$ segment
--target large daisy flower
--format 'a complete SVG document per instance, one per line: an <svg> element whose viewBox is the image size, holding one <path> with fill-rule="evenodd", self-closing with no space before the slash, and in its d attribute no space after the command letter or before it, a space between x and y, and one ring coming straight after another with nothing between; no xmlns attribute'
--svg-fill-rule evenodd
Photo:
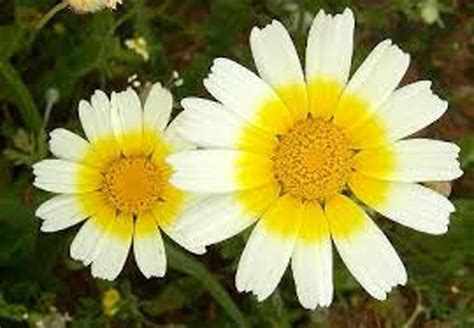
<svg viewBox="0 0 474 328"><path fill-rule="evenodd" d="M379 43L349 80L353 43L354 18L351 10L347 9L342 14L331 16L320 10L312 24L307 42L305 74L301 68L296 50L287 31L280 22L274 21L262 29L254 28L250 36L250 45L259 76L237 63L225 58L216 58L204 86L219 101L191 98L182 101L185 110L180 116L178 131L189 140L204 148L171 155L168 160L175 171L171 183L186 190L214 195L184 214L176 224L194 246L205 246L229 238L256 222L238 265L236 284L238 291L252 291L260 301L267 298L276 287L290 262L299 300L305 308L330 305L333 295L332 266L332 241L349 270L369 294L378 299L384 299L393 286L406 283L407 275L403 264L389 241L374 223L358 200L390 219L411 228L431 234L446 233L453 206L449 200L418 183L426 181L455 179L462 174L457 160L459 148L451 143L421 138L403 139L438 119L447 110L447 103L431 92L429 81L420 81L396 89L409 64L409 56L389 40Z"/></svg>
<svg viewBox="0 0 474 328"><path fill-rule="evenodd" d="M122 0L64 0L66 4L70 6L74 10L80 13L90 13L107 8L116 9L117 5L122 3Z"/></svg>
<svg viewBox="0 0 474 328"><path fill-rule="evenodd" d="M89 102L82 100L79 104L79 115L87 140L67 130L60 128L51 132L50 151L59 159L46 159L33 166L35 186L47 191L60 194L43 203L35 213L43 220L41 230L47 232L62 230L87 219L72 242L70 250L71 257L87 265L91 264L93 276L111 280L115 279L123 267L133 240L133 250L138 267L146 277L163 277L166 269L166 257L160 229L173 239L189 250L199 253L203 251L203 247L192 247L186 244L174 227L175 220L186 206L191 206L194 197L169 184L171 169L164 159L168 154L179 150L188 149L192 146L176 134L176 126L172 122L167 128L172 108L172 97L169 91L156 84L151 89L143 108L136 92L131 89L118 93L112 93L110 101L104 92L96 91Z"/></svg>

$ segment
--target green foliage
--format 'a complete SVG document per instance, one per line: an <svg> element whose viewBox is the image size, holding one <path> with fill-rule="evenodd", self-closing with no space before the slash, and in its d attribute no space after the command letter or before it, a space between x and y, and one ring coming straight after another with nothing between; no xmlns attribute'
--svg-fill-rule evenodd
<svg viewBox="0 0 474 328"><path fill-rule="evenodd" d="M224 327L472 327L474 323L474 240L472 236L474 229L474 134L472 121L474 104L473 50L474 6L468 1L427 0L365 1L343 0L267 0L263 1L207 0L159 1L127 0L115 11L105 11L80 16L53 0L5 0L0 7L0 269L0 327L7 327L114 327L150 327L173 326ZM434 79L434 89L450 102L450 110L439 122L423 131L424 135L458 142L462 150L460 159L465 175L453 184L451 196L456 205L449 232L442 236L431 236L412 231L381 218L376 220L395 245L405 263L409 276L408 286L395 290L384 303L371 300L335 255L335 299L329 309L303 310L297 302L291 275L288 271L278 289L268 300L258 304L254 297L237 293L234 286L235 270L248 233L209 248L208 255L196 258L167 241L169 268L165 279L144 280L131 260L116 282L110 283L93 279L88 269L69 258L69 246L77 228L54 234L39 233L39 219L34 217L35 207L49 196L31 187L31 164L47 156L47 134L52 128L63 127L80 132L77 110L79 100L90 96L97 87L108 92L125 88L130 83L143 86L150 82L160 81L172 89L176 102L176 113L180 110L178 103L185 96L205 96L202 81L215 57L227 56L253 68L248 39L252 25L265 25L274 18L280 19L289 29L296 42L299 55L303 57L307 31L314 14L322 7L328 12L340 11L350 5L356 13L357 21L353 70L357 67L375 44L385 38L391 38L411 54L411 67L404 82L420 79ZM127 46L125 42L141 38L146 42L147 59ZM106 306L110 291L119 298Z"/></svg>
<svg viewBox="0 0 474 328"><path fill-rule="evenodd" d="M201 263L174 247L168 245L167 250L167 255L169 259L170 267L183 272L192 276L199 280L202 284L235 322L240 327L246 327L248 326L243 315L225 290L214 277L211 273L209 273Z"/></svg>
<svg viewBox="0 0 474 328"><path fill-rule="evenodd" d="M28 89L23 82L15 67L6 61L0 59L0 76L2 77L3 85L8 95L10 95L11 99L18 107L21 113L25 126L34 131L38 131L41 127L41 121L38 110L30 94Z"/></svg>

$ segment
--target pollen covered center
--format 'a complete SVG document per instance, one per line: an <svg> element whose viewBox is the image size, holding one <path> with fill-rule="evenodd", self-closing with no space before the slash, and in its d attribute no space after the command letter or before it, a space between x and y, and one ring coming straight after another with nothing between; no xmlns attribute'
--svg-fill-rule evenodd
<svg viewBox="0 0 474 328"><path fill-rule="evenodd" d="M320 118L313 118L309 117L296 122L290 130L281 137L272 157L275 176L280 183L284 192L305 200L314 200L323 201L340 192L346 184L350 176L354 152L350 147L350 142L345 132L331 122Z"/></svg>
<svg viewBox="0 0 474 328"><path fill-rule="evenodd" d="M112 203L117 210L132 214L136 214L151 209L155 203L161 200L161 196L169 174L169 170L165 165L161 166L157 166L147 158L128 158L122 157L112 163L103 173L103 184L102 191L106 199Z"/></svg>

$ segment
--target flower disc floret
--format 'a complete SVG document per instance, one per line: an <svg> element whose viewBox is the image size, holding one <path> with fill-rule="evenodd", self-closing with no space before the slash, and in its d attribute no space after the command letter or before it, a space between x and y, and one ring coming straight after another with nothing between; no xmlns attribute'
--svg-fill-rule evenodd
<svg viewBox="0 0 474 328"><path fill-rule="evenodd" d="M151 209L160 199L160 195L168 175L165 167L158 167L146 158L127 158L123 157L113 162L105 171L103 175L103 186L102 191L106 199L110 201L119 211L135 214Z"/></svg>
<svg viewBox="0 0 474 328"><path fill-rule="evenodd" d="M281 137L272 157L275 176L282 186L283 191L305 200L317 200L322 201L340 192L346 184L350 176L354 153L351 149L349 140L344 131L329 121L319 118L310 118L297 121L289 131Z"/></svg>

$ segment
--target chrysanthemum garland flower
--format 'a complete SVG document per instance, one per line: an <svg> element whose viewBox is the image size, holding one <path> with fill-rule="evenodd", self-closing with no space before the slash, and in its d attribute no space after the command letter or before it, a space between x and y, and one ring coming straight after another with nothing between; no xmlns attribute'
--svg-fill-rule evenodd
<svg viewBox="0 0 474 328"><path fill-rule="evenodd" d="M117 4L121 4L123 0L65 0L65 3L71 7L71 8L79 13L90 13L98 11L107 8L112 9L116 9Z"/></svg>
<svg viewBox="0 0 474 328"><path fill-rule="evenodd" d="M79 105L79 117L88 140L62 128L51 131L50 150L59 159L46 159L34 165L35 186L44 190L60 194L43 203L35 212L43 221L41 231L49 232L61 230L86 220L72 242L70 250L71 257L87 265L91 264L93 276L111 280L115 279L124 265L132 243L136 261L142 273L147 277L165 275L166 257L160 229L188 250L198 253L204 252L204 247L192 247L186 244L175 229L174 222L178 215L197 198L174 187L168 182L171 172L165 158L169 153L190 148L190 144L179 137L176 132L176 126L173 122L167 127L172 108L172 97L169 91L156 84L151 89L143 108L136 92L131 89L118 93L112 93L110 101L103 91L96 91L89 102L82 100Z"/></svg>
<svg viewBox="0 0 474 328"><path fill-rule="evenodd" d="M306 71L304 75L294 46L287 31L277 20L262 29L254 28L250 37L251 49L260 77L229 59L217 58L204 85L219 102L195 98L183 99L183 111L178 132L205 149L172 154L167 160L176 171L170 181L185 190L216 194L182 216L178 224L194 246L205 246L228 238L257 222L242 254L236 276L236 286L239 291L252 291L261 301L269 296L276 287L290 262L299 300L305 308L330 305L333 295L331 238L349 270L369 294L383 300L394 285L405 284L407 277L404 266L390 243L355 198L392 220L417 230L434 234L446 233L450 214L455 209L449 200L418 183L425 181L454 179L462 174L457 160L459 148L451 143L426 139L403 139L438 119L447 110L447 103L433 94L428 81L421 81L396 89L409 64L409 56L388 40L379 43L349 80L349 76L353 46L354 16L347 8L343 14L332 16L319 11L311 27L306 50Z"/></svg>

